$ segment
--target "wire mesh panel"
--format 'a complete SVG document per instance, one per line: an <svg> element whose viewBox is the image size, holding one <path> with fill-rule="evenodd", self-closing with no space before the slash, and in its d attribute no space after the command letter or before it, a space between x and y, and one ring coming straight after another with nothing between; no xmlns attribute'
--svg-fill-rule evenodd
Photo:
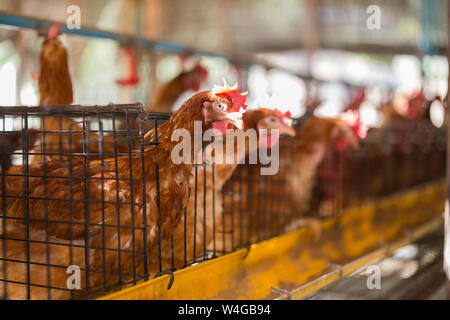
<svg viewBox="0 0 450 320"><path fill-rule="evenodd" d="M214 182L215 173L213 164L198 164L193 167L191 179L189 181L190 191L187 205L182 214L180 223L172 230L170 240L164 244L161 250L162 258L162 263L160 272L182 268L197 262L214 257L214 248L215 222L220 214L221 204L217 199L217 188Z"/></svg>
<svg viewBox="0 0 450 320"><path fill-rule="evenodd" d="M6 298L50 299L83 296L95 291L146 278L149 274L149 262L147 246L147 230L145 156L145 150L157 146L157 140L144 143L142 128L145 122L152 122L154 127L168 115L144 115L141 105L112 105L88 107L75 106L41 107L1 107L2 139L12 146L2 150L3 161L1 180L2 209L1 276L2 295Z"/></svg>
<svg viewBox="0 0 450 320"><path fill-rule="evenodd" d="M223 215L217 230L217 235L220 245L218 249L225 253L280 234L284 232L285 222L291 215L291 201L286 178L290 170L291 163L290 156L291 149L287 147L281 150L277 174L271 175L261 175L261 169L266 166L259 164L250 164L247 158L245 164L239 165L222 190L221 196L223 200ZM280 143L290 144L289 138L282 137Z"/></svg>
<svg viewBox="0 0 450 320"><path fill-rule="evenodd" d="M111 105L107 106L0 107L1 212L0 269L0 294L7 299L62 299L90 297L225 254L260 241L307 226L312 226L320 237L320 220L340 213L342 209L381 197L443 176L445 169L445 131L419 123L405 130L397 128L383 132L382 139L370 136L352 149L340 150L326 139L312 138L315 146L327 146L312 149L298 143L299 137L280 138L278 170L274 175L261 175L263 165L250 163L248 154L243 164L211 164L201 163L194 165L188 182L190 191L181 219L169 228L163 221L161 213L169 195L160 192L167 182L160 178L164 167L156 160L154 151L160 147L160 137L171 132L161 132L159 125L169 118L169 114L144 112L140 105Z"/></svg>
<svg viewBox="0 0 450 320"><path fill-rule="evenodd" d="M445 143L446 135L445 130L438 129L423 120L408 127L394 125L381 136L369 134L367 138L361 142L359 149L355 150L343 167L344 183L342 194L344 198L342 206L347 207L365 200L374 199L440 178L444 177L446 168L445 159Z"/></svg>

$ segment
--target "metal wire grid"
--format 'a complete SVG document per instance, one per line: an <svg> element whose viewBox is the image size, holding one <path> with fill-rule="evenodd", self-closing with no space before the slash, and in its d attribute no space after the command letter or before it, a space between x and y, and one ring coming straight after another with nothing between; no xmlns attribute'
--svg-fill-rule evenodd
<svg viewBox="0 0 450 320"><path fill-rule="evenodd" d="M105 177L103 168L111 161L117 164L119 157L138 158L144 168L144 149L150 146L158 147L157 126L168 118L167 114L145 113L140 105L111 105L86 107L77 106L63 107L12 107L0 108L0 121L3 125L2 138L21 136L21 150L2 150L2 157L14 155L24 171L20 174L7 172L5 166L1 171L2 239L2 275L1 280L3 297L8 298L8 287L23 286L23 298L33 298L35 289L45 292L45 298L56 298L59 291L66 291L70 298L84 297L147 279L157 271L157 275L209 259L284 233L287 227L300 213L293 212L287 177L292 167L292 139L282 139L281 143L289 147L282 149L279 173L273 176L259 175L261 164L240 164L222 189L215 186L215 165L195 165L191 185L191 201L184 213L184 219L173 233L168 244L162 241L160 220L158 224L158 245L150 249L147 242L146 203L134 201L133 193L141 193L145 200L145 176L134 177L130 164L128 176L119 175L117 165L114 177ZM390 137L380 147L368 139L353 153L330 150L318 170L310 210L306 214L318 219L339 213L342 208L368 199L372 199L443 176L445 169L445 133L418 125L405 135L393 130L389 132ZM81 260L84 290L78 291L50 284L56 269L63 270ZM83 181L83 199L73 199L72 190L66 198L50 195L47 189L51 181L65 178L70 191L79 180ZM131 201L124 201L117 192L113 201L107 200L105 184L109 181L131 183ZM90 222L91 206L100 205L104 222L106 205L115 205L117 220L112 224ZM131 226L121 224L119 206L127 205L132 214L138 206L143 212L141 225L132 219ZM56 201L68 202L69 220L50 219L49 204ZM25 278L8 279L8 263L19 264L25 267ZM46 130L46 119L57 119L58 128L64 127L64 119L74 119L67 130ZM132 230L132 250L122 249L121 236L123 230ZM7 179L21 181L23 195L8 193ZM41 197L30 196L33 179L42 179L44 191ZM8 201L16 199L23 204L21 215L9 215ZM30 203L43 202L43 218L30 217ZM22 243L20 259L8 259L8 245ZM90 199L90 188L95 180L101 187L101 199ZM51 252L63 250L69 258L64 264L55 262ZM62 227L66 232L66 240L51 236L54 226ZM105 236L109 232L117 233L117 245L107 247ZM156 128L152 141L143 141L144 128ZM114 253L119 267L114 269L106 265L109 253ZM83 221L74 221L75 209L82 202ZM6 131L9 118L20 119L18 126ZM98 229L102 236L93 242L89 230ZM64 175L51 174L55 164L68 173ZM23 224L19 232L8 232L9 225ZM159 209L159 164L155 167ZM149 266L150 255L157 255L158 266ZM33 170L33 157L38 157L40 171ZM40 260L33 260L33 255L40 250L45 252ZM57 139L56 145L45 145L53 134ZM30 149L30 140L37 140L40 148ZM29 124L39 118L40 127L32 129ZM36 238L35 226L42 226L43 232ZM33 271L42 277L36 284ZM112 143L112 149L106 150L105 143ZM83 234L82 239L73 237L78 232ZM92 174L92 162L98 165ZM131 268L121 267L125 264L131 264Z"/></svg>
<svg viewBox="0 0 450 320"><path fill-rule="evenodd" d="M289 161L292 149L283 149L280 154L279 171L274 175L261 175L262 164L249 164L247 160L245 164L239 165L222 190L223 206L222 230L217 232L218 236L222 238L223 245L221 253L227 253L242 247L246 247L253 243L261 241L283 233L284 227L291 216L291 202L289 186L286 182L286 178L292 166L292 161ZM292 141L288 138L283 138L289 143Z"/></svg>
<svg viewBox="0 0 450 320"><path fill-rule="evenodd" d="M81 295L89 294L92 290L90 280L101 276L103 280L103 288L125 283L124 278L133 283L149 276L148 265L146 207L144 202L136 202L133 193L143 193L141 199L145 199L145 181L144 176L133 177L132 159L139 159L144 167L144 147L158 144L156 134L154 141L144 142L142 129L144 121L153 123L154 128L169 115L160 114L144 115L141 105L111 105L87 107L76 106L40 107L33 108L23 107L13 107L1 108L0 115L5 130L12 117L20 119L19 131L3 130L2 134L6 137L19 132L22 138L21 149L3 155L7 157L15 155L21 157L21 174L6 172L7 167L2 169L2 207L3 295L8 298L8 284L23 284L24 298L32 298L34 289L47 289L47 298L51 299L55 291L69 291L72 298L74 291L67 288L51 286L50 281L55 268L66 269L67 265L52 264L51 248L58 253L63 246L69 250L68 266L74 264L74 251L84 251L84 260L80 268L84 278L84 289ZM130 183L130 194L129 201L124 201L117 192L115 200L107 200L105 186L113 181L117 186L121 183ZM21 268L18 264L26 265L25 279L21 278L17 281L8 279L7 268L8 263L16 263L15 269ZM125 229L132 229L133 239L133 250L122 250L120 235ZM105 246L105 231L108 227L116 229L118 242L116 248ZM117 224L113 225L105 223L105 210L108 205L117 205ZM131 226L120 224L119 206L129 206L131 213ZM56 219L50 217L49 207L55 208L59 205L68 210L68 219ZM118 172L118 161L119 157L129 157L129 176L121 177ZM107 270L105 254L117 252L119 270ZM69 185L68 192L62 196L55 195L55 189L50 195L48 190L50 183L59 182L62 188ZM131 255L133 266L131 274L122 272L121 259L123 255ZM12 251L19 241L22 245L23 259L7 259L8 250ZM38 283L33 283L31 269L35 270L38 265L46 269L46 279L39 279ZM24 212L11 214L7 209L8 201L20 201ZM90 219L91 208L101 206L102 223L93 223ZM23 189L17 194L8 190L6 181L13 179L20 183ZM107 157L115 164L116 174L111 177L104 176ZM101 185L101 199L90 199L90 187ZM92 229L101 229L102 237L100 243L94 243L90 240ZM136 207L142 208L142 224L134 222L134 212ZM45 246L45 254L34 261L38 252L32 252L31 247L38 250L38 244ZM38 137L38 147L29 150L29 141L32 135ZM74 198L73 189L82 184L83 196L78 199ZM32 196L30 185L36 188L44 188L43 196ZM10 225L21 225L23 234L8 231ZM83 221L74 221L75 210L82 208ZM143 269L142 273L136 273L136 260L142 261ZM144 250L139 251L134 247L137 242L144 243ZM39 128L33 129L28 125L32 122L40 122ZM38 212L36 219L33 212L38 205L44 214ZM45 128L52 121L58 124L57 128ZM70 115L77 120L71 120L69 128L65 123ZM138 129L130 129L129 123L138 123ZM90 172L95 160L98 166L94 173ZM92 257L104 260L100 263L92 261ZM132 190L136 184L141 186L141 190ZM53 236L62 228L63 235ZM142 239L136 239L135 233L142 235ZM102 267L93 269L91 263ZM36 234L35 229L41 229L41 233ZM34 181L42 182L37 186Z"/></svg>

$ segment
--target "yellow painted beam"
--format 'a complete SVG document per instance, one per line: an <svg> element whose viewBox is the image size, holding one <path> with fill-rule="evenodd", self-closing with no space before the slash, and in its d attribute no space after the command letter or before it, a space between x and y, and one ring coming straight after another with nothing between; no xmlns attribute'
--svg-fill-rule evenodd
<svg viewBox="0 0 450 320"><path fill-rule="evenodd" d="M279 297L280 300L287 299L293 299L300 300L333 283L341 279L341 277L346 277L363 268L388 256L396 250L407 245L442 226L443 221L442 217L437 216L436 218L412 231L406 236L392 244L387 244L376 250L343 266L337 268L331 272L320 277L289 293L289 295L285 294Z"/></svg>
<svg viewBox="0 0 450 320"><path fill-rule="evenodd" d="M344 276L386 255L388 251L393 250L428 232L441 221L445 198L445 181L439 180L385 198L377 202L368 202L358 207L346 210L338 217L330 218L322 223L322 235L320 240L316 241L312 229L306 228L273 238L251 246L247 256L247 249L241 249L233 253L174 272L175 278L172 288L168 291L167 286L170 279L168 274L99 298L101 299L263 299L288 298L275 291L270 287L281 288L290 292L292 298L300 299L339 279L339 271L328 263L340 264Z"/></svg>

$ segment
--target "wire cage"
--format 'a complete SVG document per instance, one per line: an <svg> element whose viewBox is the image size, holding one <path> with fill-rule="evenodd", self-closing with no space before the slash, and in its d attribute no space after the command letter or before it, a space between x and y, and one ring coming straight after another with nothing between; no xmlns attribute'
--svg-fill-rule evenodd
<svg viewBox="0 0 450 320"><path fill-rule="evenodd" d="M242 247L248 247L250 244L264 240L283 233L283 227L284 221L290 213L290 203L289 194L286 189L287 185L285 180L286 174L289 170L289 163L284 163L280 161L280 165L278 173L274 175L260 175L262 164L249 164L248 162L239 166L224 186L221 193L223 205L223 214L220 226L217 231L217 235L223 244L220 248L224 254Z"/></svg>
<svg viewBox="0 0 450 320"><path fill-rule="evenodd" d="M413 125L408 127L396 124L383 132L382 136L369 134L365 140L361 141L361 145L348 160L342 169L344 173L343 196L343 207L369 199L374 199L407 189L445 176L446 168L446 133L444 129L439 129L426 121L419 121Z"/></svg>
<svg viewBox="0 0 450 320"><path fill-rule="evenodd" d="M68 298L87 295L98 290L148 277L147 220L145 193L144 153L146 148L158 146L157 133L151 141L144 141L144 127L155 127L168 118L167 114L145 114L140 104L129 105L21 107L1 107L2 142L9 147L2 150L1 192L2 196L1 285L4 298L41 299ZM78 273L72 287L66 280L70 270ZM124 238L132 241L132 245L123 245Z"/></svg>
<svg viewBox="0 0 450 320"><path fill-rule="evenodd" d="M333 148L328 150L312 176L311 193L302 209L294 205L302 191L292 185L292 173L296 166L294 159L295 137L280 138L279 169L276 175L261 175L262 163L250 164L248 159L239 165L207 164L194 165L189 183L190 188L189 199L179 222L167 235L159 215L161 199L158 162L153 168L146 165L146 151L159 146L158 126L169 118L170 114L145 112L140 104L125 105L87 106L0 107L1 182L0 292L4 299L70 299L92 297L213 258L308 225L317 228L320 219L338 215L343 209L442 177L445 172L445 132L420 122L406 130L395 127L384 131L382 139L369 135L356 150L339 151ZM153 199L146 197L148 184L156 185ZM148 202L155 200L157 213L149 209Z"/></svg>

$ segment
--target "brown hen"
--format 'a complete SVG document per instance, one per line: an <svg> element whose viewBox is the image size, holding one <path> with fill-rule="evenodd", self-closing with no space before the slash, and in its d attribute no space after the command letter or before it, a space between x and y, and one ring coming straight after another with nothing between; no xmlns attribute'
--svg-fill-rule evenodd
<svg viewBox="0 0 450 320"><path fill-rule="evenodd" d="M179 268L210 252L216 254L224 253L229 247L230 238L227 234L224 240L223 219L223 204L221 194L221 190L236 168L246 155L257 150L261 139L259 129L272 129L279 130L279 134L295 135L294 129L284 119L280 111L264 108L256 110L247 111L243 116L244 132L250 134L249 130L254 130L257 141L245 139L245 144L235 143L233 154L228 154L226 163L214 164L214 172L212 165L199 167L193 170L194 176L190 179L191 192L185 214L181 218L181 222L173 232L173 262L172 257L171 242L164 243L163 269ZM234 141L236 136L233 131L224 136L223 155L226 151L226 144L228 140ZM227 229L232 228L238 228L238 220L232 221L226 216L225 224ZM265 137L263 142L269 148L278 140L278 136L274 137ZM195 171L198 176L195 180Z"/></svg>
<svg viewBox="0 0 450 320"><path fill-rule="evenodd" d="M304 124L298 133L293 145L293 167L291 172L286 176L290 189L294 213L294 220L287 221L286 230L291 231L303 225L312 225L319 232L317 220L307 217L310 204L312 191L315 183L317 172L317 168L327 155L328 151L334 148L339 150L343 150L349 147L356 148L359 146L359 139L366 134L364 128L361 133L359 128L354 126L345 120L337 118L323 118L313 117Z"/></svg>
<svg viewBox="0 0 450 320"><path fill-rule="evenodd" d="M8 224L15 223L17 227L28 223L30 230L45 236L54 237L62 241L67 240L83 241L91 247L86 252L87 260L80 259L89 271L88 280L83 286L84 290L102 283L106 286L154 274L160 270L159 255L151 255L160 240L167 241L179 221L188 199L189 187L193 166L193 156L188 158L188 163L175 164L171 158L172 149L179 143L172 140L172 133L177 129L183 129L190 134L190 154L194 155L194 122L199 121L203 124L202 132L213 127L223 134L229 123L235 123L240 118L234 114L244 105L245 99L237 93L237 88L229 88L216 92L202 92L192 97L158 129L158 145L154 145L146 149L143 156L124 156L93 161L86 167L74 166L67 169L62 167L59 160L47 163L47 178L42 177L42 173L35 176L29 176L42 170L40 166L30 166L28 173L28 184L19 176L7 176L6 195L30 196L28 213L23 199L7 198L7 217L17 217ZM13 166L8 173L26 174L25 168ZM32 260L40 260L39 251L31 254ZM9 291L8 296L14 298L23 294ZM51 279L57 282L60 278L55 270ZM11 258L11 254L8 248L7 256ZM46 298L38 295L32 298ZM149 252L147 260L143 257Z"/></svg>
<svg viewBox="0 0 450 320"><path fill-rule="evenodd" d="M68 64L68 57L66 49L58 38L48 38L43 42L40 58L41 69L38 84L40 96L40 105L56 105L67 106L73 103L73 92L71 79ZM56 117L50 115L41 118L41 131L40 138L32 153L43 153L48 161L54 158L61 158L59 155L66 153L81 153L86 151L86 144L84 143L83 128L71 119L60 116ZM128 144L123 142L117 141L111 136L103 136L103 150L105 154L113 155L116 149L119 152L128 152ZM89 139L89 151L92 155L92 159L98 158L99 148L98 144L99 136L94 133L87 133L87 139ZM42 163L43 159L43 155L31 155L31 163ZM79 131L72 133L53 133L62 131Z"/></svg>
<svg viewBox="0 0 450 320"><path fill-rule="evenodd" d="M208 71L204 67L198 64L190 70L182 72L168 83L164 85L156 91L150 104L147 108L148 111L159 112L170 112L176 101L185 91L189 90L198 91L208 76Z"/></svg>

